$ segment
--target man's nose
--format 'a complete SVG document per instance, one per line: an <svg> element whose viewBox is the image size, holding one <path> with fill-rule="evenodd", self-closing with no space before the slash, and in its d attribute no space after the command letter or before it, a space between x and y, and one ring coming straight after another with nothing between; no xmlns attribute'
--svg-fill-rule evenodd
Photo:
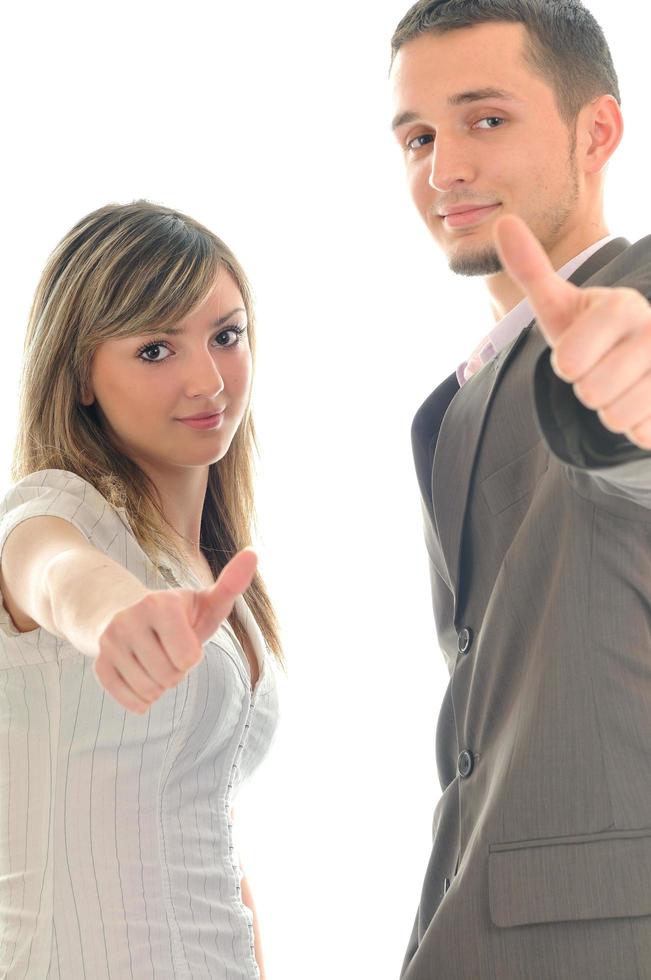
<svg viewBox="0 0 651 980"><path fill-rule="evenodd" d="M447 191L457 183L470 183L475 179L474 167L464 146L458 141L450 139L442 139L438 134L432 153L431 171L428 180L429 185L436 191Z"/></svg>

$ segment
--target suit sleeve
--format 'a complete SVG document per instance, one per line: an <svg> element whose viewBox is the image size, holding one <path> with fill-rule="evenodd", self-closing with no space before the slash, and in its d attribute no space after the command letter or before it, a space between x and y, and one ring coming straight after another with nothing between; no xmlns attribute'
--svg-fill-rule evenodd
<svg viewBox="0 0 651 980"><path fill-rule="evenodd" d="M534 371L534 397L539 427L551 453L562 462L590 477L601 492L626 498L638 505L651 509L651 452L638 447L622 434L614 433L604 427L596 412L584 406L575 396L572 385L561 380L554 372L550 362L551 351L548 347L539 358Z"/></svg>

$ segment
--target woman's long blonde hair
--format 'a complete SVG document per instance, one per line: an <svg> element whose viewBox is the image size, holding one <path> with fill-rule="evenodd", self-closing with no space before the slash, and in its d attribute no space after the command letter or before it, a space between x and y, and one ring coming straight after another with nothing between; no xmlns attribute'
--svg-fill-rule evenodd
<svg viewBox="0 0 651 980"><path fill-rule="evenodd" d="M102 427L94 405L83 406L80 397L89 384L92 356L99 345L107 340L136 335L157 326L163 328L182 319L203 300L213 285L218 269L225 266L238 284L248 316L248 338L255 363L255 326L251 289L242 267L228 247L208 229L183 213L141 199L127 205L110 204L87 215L70 230L51 255L35 292L25 342L18 431L11 471L15 483L35 471L52 468L72 471L93 485L113 507L124 507L139 544L154 562L160 551L185 564L163 512L157 489L143 470L117 448ZM253 454L256 447L254 424L248 409L225 456L211 465L201 523L201 547L215 576L237 551L249 544L254 521L253 488ZM276 616L259 573L247 591L247 601L268 645L279 660L283 659ZM231 622L241 639L243 629L233 612Z"/></svg>

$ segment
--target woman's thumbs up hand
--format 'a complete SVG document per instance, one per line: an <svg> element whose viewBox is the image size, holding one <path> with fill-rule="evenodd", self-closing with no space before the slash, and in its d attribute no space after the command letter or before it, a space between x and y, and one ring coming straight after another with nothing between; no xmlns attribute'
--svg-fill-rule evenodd
<svg viewBox="0 0 651 980"><path fill-rule="evenodd" d="M103 630L99 640L99 653L94 662L94 671L99 682L115 700L130 711L143 715L151 704L182 679L186 672L197 664L203 655L203 643L211 637L232 611L236 598L249 588L257 567L257 557L252 548L245 548L234 556L223 569L213 587L197 590L181 588L151 591L114 615Z"/></svg>

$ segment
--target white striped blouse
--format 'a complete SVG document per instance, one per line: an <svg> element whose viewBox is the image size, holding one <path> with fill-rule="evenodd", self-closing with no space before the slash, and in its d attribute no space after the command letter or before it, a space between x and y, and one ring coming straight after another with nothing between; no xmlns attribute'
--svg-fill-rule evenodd
<svg viewBox="0 0 651 980"><path fill-rule="evenodd" d="M43 628L20 634L0 602L0 976L6 980L89 980L193 977L250 980L259 976L253 950L252 914L241 900L239 861L233 843L229 811L238 788L266 754L277 724L278 702L274 660L243 598L236 606L257 653L261 674L253 692L247 659L228 622L205 644L202 660L140 716L126 710L101 687L93 672L91 659ZM201 583L176 565L159 572L137 543L123 509L113 509L96 489L72 472L50 469L31 474L8 490L0 506L0 556L8 533L23 520L43 514L68 519L94 546L132 572L147 588L201 587Z"/></svg>

